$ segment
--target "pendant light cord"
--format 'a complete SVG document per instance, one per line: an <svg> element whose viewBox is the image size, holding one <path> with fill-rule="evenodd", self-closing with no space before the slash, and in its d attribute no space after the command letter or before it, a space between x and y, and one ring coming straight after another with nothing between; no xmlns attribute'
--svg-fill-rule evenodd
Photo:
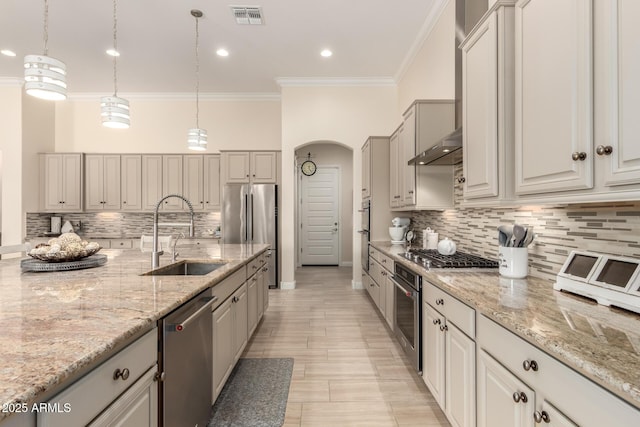
<svg viewBox="0 0 640 427"><path fill-rule="evenodd" d="M117 58L119 54L117 47L117 0L113 0L113 47L114 51L113 62L113 68L114 90L114 97L117 97L118 88L117 83Z"/></svg>
<svg viewBox="0 0 640 427"><path fill-rule="evenodd" d="M196 69L196 128L200 129L199 122L199 19L196 15L195 24L195 31L196 35L195 42Z"/></svg>
<svg viewBox="0 0 640 427"><path fill-rule="evenodd" d="M44 56L48 56L48 0L44 0Z"/></svg>

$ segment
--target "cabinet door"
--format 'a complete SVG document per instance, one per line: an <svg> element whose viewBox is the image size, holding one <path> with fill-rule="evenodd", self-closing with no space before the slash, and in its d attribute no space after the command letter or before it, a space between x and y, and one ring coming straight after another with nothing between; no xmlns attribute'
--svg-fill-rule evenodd
<svg viewBox="0 0 640 427"><path fill-rule="evenodd" d="M239 359L248 341L248 303L247 286L245 282L232 296L234 317L233 334L234 340L233 344L234 354L234 363Z"/></svg>
<svg viewBox="0 0 640 427"><path fill-rule="evenodd" d="M210 210L219 211L221 208L221 196L220 173L220 155L204 155L204 188L205 210Z"/></svg>
<svg viewBox="0 0 640 427"><path fill-rule="evenodd" d="M163 196L174 194L182 195L183 189L183 159L181 155L163 155L162 182L162 186ZM168 210L181 210L184 208L182 200L178 198L170 198L164 201L163 209Z"/></svg>
<svg viewBox="0 0 640 427"><path fill-rule="evenodd" d="M213 338L213 371L212 394L212 404L213 404L223 387L226 379L231 372L234 361L233 336L234 333L233 322L232 298L230 298L212 312Z"/></svg>
<svg viewBox="0 0 640 427"><path fill-rule="evenodd" d="M142 210L142 159L141 155L121 155L121 208L123 211Z"/></svg>
<svg viewBox="0 0 640 427"><path fill-rule="evenodd" d="M395 327L395 285L391 279L389 274L386 277L386 289L385 287L386 296L385 305L386 303L385 317L388 324L393 331Z"/></svg>
<svg viewBox="0 0 640 427"><path fill-rule="evenodd" d="M63 181L64 209L70 211L82 211L82 199L81 195L82 183L82 156L79 154L69 154L67 155L63 155L64 168L63 169L64 176Z"/></svg>
<svg viewBox="0 0 640 427"><path fill-rule="evenodd" d="M595 100L596 127L595 146L611 147L611 154L596 154L596 166L603 169L605 185L612 186L627 184L635 184L640 182L640 144L637 140L640 130L640 123L637 119L637 107L640 103L640 45L637 41L640 37L640 28L637 23L637 19L640 14L640 2L633 0L619 0L604 2L595 2L596 35L595 40Z"/></svg>
<svg viewBox="0 0 640 427"><path fill-rule="evenodd" d="M183 160L184 174L182 195L192 203L194 210L203 210L205 205L204 200L204 160L203 155L184 155Z"/></svg>
<svg viewBox="0 0 640 427"><path fill-rule="evenodd" d="M498 195L498 98L497 94L498 70L497 45L497 19L494 13L482 25L465 44L462 56L463 68L463 174L465 178L464 193L465 198L471 198L490 197Z"/></svg>
<svg viewBox="0 0 640 427"><path fill-rule="evenodd" d="M277 152L251 152L250 158L251 178L251 182L256 183L277 183Z"/></svg>
<svg viewBox="0 0 640 427"><path fill-rule="evenodd" d="M104 201L103 208L107 210L120 210L121 206L121 162L120 155L104 155Z"/></svg>
<svg viewBox="0 0 640 427"><path fill-rule="evenodd" d="M85 187L86 209L91 210L102 210L105 201L104 194L104 159L102 155L85 155Z"/></svg>
<svg viewBox="0 0 640 427"><path fill-rule="evenodd" d="M515 155L516 193L526 194L593 188L592 119L592 0L567 0L559 2L554 0L520 0L516 6L516 51L515 80L516 118Z"/></svg>
<svg viewBox="0 0 640 427"><path fill-rule="evenodd" d="M114 402L95 420L88 425L91 427L113 426L124 427L154 427L158 425L158 384L154 378L157 371L157 366L151 369L142 377L138 380L121 396Z"/></svg>
<svg viewBox="0 0 640 427"><path fill-rule="evenodd" d="M163 196L162 187L162 177L163 173L162 164L162 155L142 155L142 195L143 199L142 208L145 210L155 210L156 205Z"/></svg>
<svg viewBox="0 0 640 427"><path fill-rule="evenodd" d="M403 172L403 206L410 206L416 204L416 174L415 165L408 165L408 161L416 155L416 106L415 106L406 112L404 118L403 125L400 132L400 136L401 154L398 167Z"/></svg>
<svg viewBox="0 0 640 427"><path fill-rule="evenodd" d="M224 173L224 183L248 183L250 175L249 165L250 163L250 157L248 152L228 152L222 154L223 167Z"/></svg>
<svg viewBox="0 0 640 427"><path fill-rule="evenodd" d="M370 141L366 141L362 148L362 169L361 174L362 184L361 195L362 199L370 198L371 194L371 175L370 177L371 169L371 145Z"/></svg>
<svg viewBox="0 0 640 427"><path fill-rule="evenodd" d="M400 128L390 136L390 207L395 208L400 207L402 203L401 197L401 191L399 165L400 135Z"/></svg>
<svg viewBox="0 0 640 427"><path fill-rule="evenodd" d="M253 333L257 325L258 315L258 283L257 274L248 279L248 293L247 297L248 313L248 336L250 337Z"/></svg>
<svg viewBox="0 0 640 427"><path fill-rule="evenodd" d="M265 306L264 300L265 296L265 290L266 264L264 264L260 269L256 275L257 279L257 305L258 303L257 312L257 324L260 320L263 317Z"/></svg>
<svg viewBox="0 0 640 427"><path fill-rule="evenodd" d="M475 342L459 330L453 323L447 322L445 345L445 411L453 427L472 427L476 425L476 403L475 384Z"/></svg>
<svg viewBox="0 0 640 427"><path fill-rule="evenodd" d="M542 407L539 415L544 417L546 413L546 418L547 419L543 418L543 425L550 427L577 427L578 425L572 421L566 416L552 405L548 402L545 399L542 404ZM614 425L613 419L611 424Z"/></svg>
<svg viewBox="0 0 640 427"><path fill-rule="evenodd" d="M533 417L535 396L533 390L502 366L486 352L481 350L478 354L477 397L477 411L478 419L476 424L480 427L510 427L535 426Z"/></svg>
<svg viewBox="0 0 640 427"><path fill-rule="evenodd" d="M423 333L423 379L426 384L441 408L445 408L445 334L439 328L445 324L445 318L429 305L423 302L423 325L422 329Z"/></svg>

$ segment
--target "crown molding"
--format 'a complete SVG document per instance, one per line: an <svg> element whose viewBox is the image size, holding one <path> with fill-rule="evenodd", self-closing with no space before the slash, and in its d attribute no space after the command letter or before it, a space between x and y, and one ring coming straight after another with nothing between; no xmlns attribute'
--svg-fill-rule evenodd
<svg viewBox="0 0 640 427"><path fill-rule="evenodd" d="M284 77L282 78L277 78L276 83L281 87L294 87L347 86L395 86L396 82L392 77L377 77L351 78L347 77L339 78L316 78L294 77Z"/></svg>
<svg viewBox="0 0 640 427"><path fill-rule="evenodd" d="M201 93L197 96L200 100L225 101L280 101L281 97L280 93L268 93ZM168 92L166 93L159 92L155 93L123 93L119 92L117 96L129 100L143 100L155 101L178 100L187 100L191 101L196 99L195 93ZM112 95L107 93L101 93L79 92L77 93L68 93L68 99L75 100L98 100L102 97Z"/></svg>
<svg viewBox="0 0 640 427"><path fill-rule="evenodd" d="M10 78L0 77L0 86L22 86L24 82L24 80L20 78Z"/></svg>

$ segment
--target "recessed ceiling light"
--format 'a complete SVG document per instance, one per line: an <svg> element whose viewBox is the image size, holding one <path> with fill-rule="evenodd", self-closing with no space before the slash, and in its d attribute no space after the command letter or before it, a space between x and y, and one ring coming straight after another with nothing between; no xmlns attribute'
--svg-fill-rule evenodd
<svg viewBox="0 0 640 427"><path fill-rule="evenodd" d="M332 52L332 51L328 49L323 49L320 54L324 57L331 57L333 53Z"/></svg>
<svg viewBox="0 0 640 427"><path fill-rule="evenodd" d="M120 55L120 53L114 49L107 49L106 52L109 55L115 57L119 57Z"/></svg>
<svg viewBox="0 0 640 427"><path fill-rule="evenodd" d="M2 49L4 50L0 50L0 54L1 53L6 56L13 57L17 56L16 55L16 53L12 51L7 49Z"/></svg>
<svg viewBox="0 0 640 427"><path fill-rule="evenodd" d="M225 57L229 56L229 52L225 49L221 48L217 50L216 53L218 56Z"/></svg>

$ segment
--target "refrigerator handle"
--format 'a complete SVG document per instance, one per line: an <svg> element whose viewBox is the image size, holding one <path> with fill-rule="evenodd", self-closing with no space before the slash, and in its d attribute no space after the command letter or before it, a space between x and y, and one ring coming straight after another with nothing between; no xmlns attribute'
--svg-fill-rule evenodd
<svg viewBox="0 0 640 427"><path fill-rule="evenodd" d="M251 195L251 232L250 241L253 242L254 236L254 213L253 202L254 204L253 197L253 192Z"/></svg>
<svg viewBox="0 0 640 427"><path fill-rule="evenodd" d="M249 209L248 200L248 194L245 193L244 196L245 225L245 238L244 242L246 243L248 240L248 232L247 219L249 218L248 213L248 207Z"/></svg>

